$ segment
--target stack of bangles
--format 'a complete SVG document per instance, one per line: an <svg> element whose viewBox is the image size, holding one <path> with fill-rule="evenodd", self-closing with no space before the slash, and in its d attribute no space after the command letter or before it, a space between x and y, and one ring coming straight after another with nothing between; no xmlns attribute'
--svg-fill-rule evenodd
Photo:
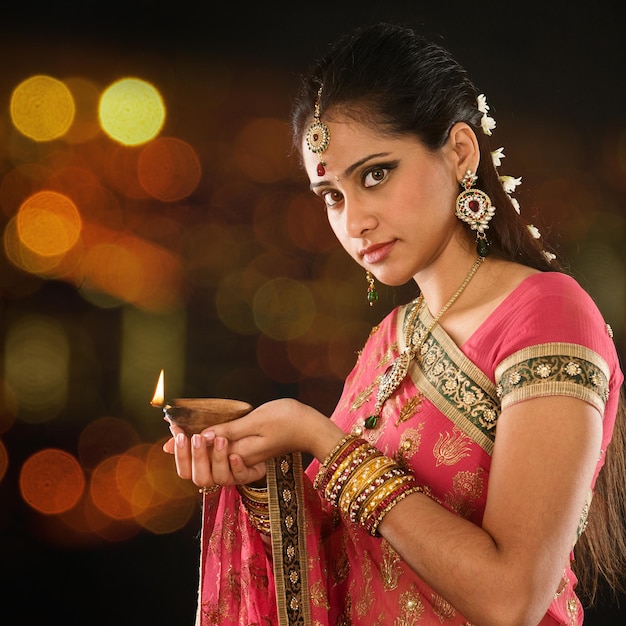
<svg viewBox="0 0 626 626"><path fill-rule="evenodd" d="M238 485L237 488L240 494L246 512L252 526L261 533L268 536L271 535L270 527L269 504L268 492L267 487L253 487L249 485Z"/></svg>
<svg viewBox="0 0 626 626"><path fill-rule="evenodd" d="M417 484L413 475L405 470L392 459L386 456L378 449L356 435L351 434L342 439L321 465L314 481L314 486L323 497L333 506L338 508L342 515L365 528L373 536L379 536L378 527L385 515L400 501L410 494L419 492L424 493L424 489Z"/></svg>

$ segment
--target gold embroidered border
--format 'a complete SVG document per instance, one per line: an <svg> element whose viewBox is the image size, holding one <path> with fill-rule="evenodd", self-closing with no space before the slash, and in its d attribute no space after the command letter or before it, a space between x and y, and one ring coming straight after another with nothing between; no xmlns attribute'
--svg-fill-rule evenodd
<svg viewBox="0 0 626 626"><path fill-rule="evenodd" d="M441 327L436 326L425 340L418 359L414 360L410 368L410 375L417 388L445 415L461 430L490 455L493 450L496 423L501 410L494 383L469 359L461 351ZM415 333L416 340L420 337L434 320L425 306L417 322ZM401 351L406 345L405 334L408 306L398 313L405 314L404 323L398 325L398 341Z"/></svg>
<svg viewBox="0 0 626 626"><path fill-rule="evenodd" d="M595 352L577 344L555 342L536 345L521 350L507 357L496 369L497 391L502 403L503 408L519 401L537 397L553 395L565 395L581 399L593 405L602 415L609 393L609 369L605 361Z"/></svg>
<svg viewBox="0 0 626 626"><path fill-rule="evenodd" d="M307 564L306 535L304 514L305 510L302 463L300 453L295 453L278 457L267 462L267 477L273 558L279 626L311 626L311 621Z"/></svg>

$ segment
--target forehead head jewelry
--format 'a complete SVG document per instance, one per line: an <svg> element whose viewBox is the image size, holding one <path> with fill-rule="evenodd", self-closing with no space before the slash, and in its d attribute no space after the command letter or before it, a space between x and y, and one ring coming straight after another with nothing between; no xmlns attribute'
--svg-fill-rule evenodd
<svg viewBox="0 0 626 626"><path fill-rule="evenodd" d="M328 147L330 139L330 132L327 126L320 119L320 101L323 85L321 85L318 91L314 109L314 120L306 134L306 142L310 151L318 155L319 161L317 168L317 172L318 176L324 176L326 172L325 167L326 163L323 160L322 156Z"/></svg>

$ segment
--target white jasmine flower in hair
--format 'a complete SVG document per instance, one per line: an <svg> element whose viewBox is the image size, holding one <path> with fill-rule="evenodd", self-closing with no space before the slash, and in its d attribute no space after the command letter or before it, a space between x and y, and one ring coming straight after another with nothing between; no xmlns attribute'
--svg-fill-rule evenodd
<svg viewBox="0 0 626 626"><path fill-rule="evenodd" d="M542 236L541 235L539 231L534 225L528 223L527 227L533 238L538 239Z"/></svg>
<svg viewBox="0 0 626 626"><path fill-rule="evenodd" d="M496 127L496 123L494 119L487 114L490 108L487 103L486 98L484 94L477 95L477 108L483 115L481 119L481 127L484 133L489 136L493 133L491 131Z"/></svg>
<svg viewBox="0 0 626 626"><path fill-rule="evenodd" d="M552 253L545 251L543 251L543 254L546 259L550 262L556 259L556 255Z"/></svg>
<svg viewBox="0 0 626 626"><path fill-rule="evenodd" d="M499 178L506 193L510 194L514 192L517 186L521 185L521 177L517 178L510 176L500 176Z"/></svg>
<svg viewBox="0 0 626 626"><path fill-rule="evenodd" d="M503 151L504 149L505 148L501 147L496 150L491 152L492 162L493 160L494 167L499 167L501 164L501 160L506 157L505 156Z"/></svg>
<svg viewBox="0 0 626 626"><path fill-rule="evenodd" d="M492 130L496 127L496 123L494 119L488 115L484 115L481 119L481 127L485 135L492 136Z"/></svg>
<svg viewBox="0 0 626 626"><path fill-rule="evenodd" d="M518 201L514 198L509 196L509 198L515 210L518 215L521 214L520 205Z"/></svg>

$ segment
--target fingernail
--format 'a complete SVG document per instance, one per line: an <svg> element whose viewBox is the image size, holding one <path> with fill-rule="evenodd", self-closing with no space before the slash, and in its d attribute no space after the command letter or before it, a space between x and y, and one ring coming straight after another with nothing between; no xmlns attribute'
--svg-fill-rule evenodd
<svg viewBox="0 0 626 626"><path fill-rule="evenodd" d="M218 436L215 440L215 448L218 450L222 450L224 447L226 442L224 438Z"/></svg>
<svg viewBox="0 0 626 626"><path fill-rule="evenodd" d="M178 447L184 447L186 438L184 434L183 433L179 433L175 436L175 440Z"/></svg>
<svg viewBox="0 0 626 626"><path fill-rule="evenodd" d="M208 443L213 443L213 442L215 439L215 432L213 431L209 431L205 433L203 433L203 436Z"/></svg>

